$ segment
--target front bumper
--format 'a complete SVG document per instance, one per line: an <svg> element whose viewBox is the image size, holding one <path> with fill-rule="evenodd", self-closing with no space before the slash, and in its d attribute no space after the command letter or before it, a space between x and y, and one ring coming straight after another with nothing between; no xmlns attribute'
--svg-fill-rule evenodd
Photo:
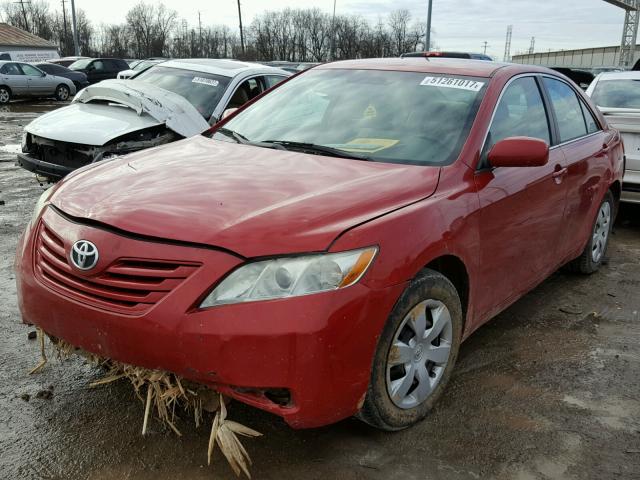
<svg viewBox="0 0 640 480"><path fill-rule="evenodd" d="M359 410L368 386L371 364L378 337L395 302L404 288L403 284L373 291L362 282L342 290L294 298L221 306L200 311L196 306L214 282L243 261L232 254L218 250L139 240L67 220L53 208L47 207L39 225L27 231L19 245L16 260L19 303L24 322L36 324L50 334L98 355L147 368L167 370L194 381L210 385L239 400L279 415L294 428L318 427L349 417ZM42 223L59 236L60 259L69 258L70 246L78 239L90 240L100 249L100 257L94 273L75 272L81 287L89 285L119 262L153 260L195 266L183 281L174 282L160 298L141 308L104 304L104 297L83 296L60 287L42 277L40 263L40 230ZM273 401L265 391L269 389L285 389L291 395L289 404Z"/></svg>
<svg viewBox="0 0 640 480"><path fill-rule="evenodd" d="M17 153L17 162L19 166L29 171L45 176L54 180L59 180L75 169L73 168L43 161L28 153Z"/></svg>

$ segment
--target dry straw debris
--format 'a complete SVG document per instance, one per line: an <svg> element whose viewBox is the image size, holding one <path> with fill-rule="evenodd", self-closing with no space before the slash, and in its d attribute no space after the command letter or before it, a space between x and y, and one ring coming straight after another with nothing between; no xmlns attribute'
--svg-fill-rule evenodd
<svg viewBox="0 0 640 480"><path fill-rule="evenodd" d="M176 425L176 410L190 412L197 428L203 421L203 412L215 412L212 424L207 454L209 466L211 464L213 451L217 444L233 470L238 477L242 472L250 479L249 466L253 463L238 436L253 437L262 436L259 432L233 421L227 419L227 409L225 403L230 400L209 387L188 381L172 373L158 370L152 370L102 358L66 343L62 340L49 337L59 360L64 360L74 353L83 356L92 363L106 368L107 372L104 377L89 384L93 388L108 384L126 378L133 387L136 395L144 405L144 413L142 429L142 435L146 435L152 412L177 435L182 436ZM32 374L41 371L48 361L45 349L45 339L47 335L42 329L37 328L41 359L37 366L28 373Z"/></svg>

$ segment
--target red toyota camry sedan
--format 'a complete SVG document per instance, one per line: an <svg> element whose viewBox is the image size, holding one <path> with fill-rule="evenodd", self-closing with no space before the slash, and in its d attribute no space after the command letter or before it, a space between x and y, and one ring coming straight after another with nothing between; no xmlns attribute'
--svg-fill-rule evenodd
<svg viewBox="0 0 640 480"><path fill-rule="evenodd" d="M594 273L603 261L620 193L624 153L618 132L611 130L588 98L561 74L542 68L471 60L410 58L337 62L316 67L286 81L218 124L207 134L100 163L76 172L43 194L17 250L17 282L24 321L89 352L134 365L169 371L281 416L294 428L317 427L354 415L381 429L400 430L422 419L445 390L463 339L563 265L582 273Z"/></svg>

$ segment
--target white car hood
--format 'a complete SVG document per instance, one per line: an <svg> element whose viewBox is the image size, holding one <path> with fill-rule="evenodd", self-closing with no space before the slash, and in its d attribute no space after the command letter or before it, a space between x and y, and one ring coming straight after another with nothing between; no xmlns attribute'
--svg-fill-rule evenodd
<svg viewBox="0 0 640 480"><path fill-rule="evenodd" d="M128 80L106 80L94 85L90 86L79 92L70 105L43 115L31 122L25 129L29 133L52 140L100 146L122 135L142 129L164 124L170 129L185 137L197 135L209 128L209 124L191 104L181 96L147 83Z"/></svg>

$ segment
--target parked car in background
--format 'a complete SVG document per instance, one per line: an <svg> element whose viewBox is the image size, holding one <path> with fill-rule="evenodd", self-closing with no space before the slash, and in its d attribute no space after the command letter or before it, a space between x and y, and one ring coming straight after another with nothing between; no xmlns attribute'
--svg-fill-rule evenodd
<svg viewBox="0 0 640 480"><path fill-rule="evenodd" d="M554 70L564 75L573 81L585 91L591 83L595 77L594 74L587 70L578 69L562 67L550 67Z"/></svg>
<svg viewBox="0 0 640 480"><path fill-rule="evenodd" d="M428 58L447 58L470 59L492 61L493 59L489 56L485 54L475 53L461 52L439 51L423 51L419 52L409 52L401 54L401 58L411 58L415 57Z"/></svg>
<svg viewBox="0 0 640 480"><path fill-rule="evenodd" d="M610 125L621 132L625 146L626 166L622 188L622 201L636 203L640 203L640 71L628 71L626 72L609 72L599 74L587 89L587 93L603 114Z"/></svg>
<svg viewBox="0 0 640 480"><path fill-rule="evenodd" d="M319 62L300 62L278 61L269 61L267 62L262 62L262 64L278 68L293 73L297 73L311 68L320 64Z"/></svg>
<svg viewBox="0 0 640 480"><path fill-rule="evenodd" d="M108 79L116 79L118 72L129 69L129 66L125 60L113 58L87 58L78 60L68 67L72 70L85 73L90 84L93 84Z"/></svg>
<svg viewBox="0 0 640 480"><path fill-rule="evenodd" d="M60 101L68 100L71 95L75 95L76 91L76 87L72 81L66 78L54 75L50 75L30 64L10 61L0 61L0 104L6 104L13 98L25 98L30 97L34 98L53 97Z"/></svg>
<svg viewBox="0 0 640 480"><path fill-rule="evenodd" d="M42 62L33 65L50 75L66 78L72 81L76 88L76 92L89 85L87 77L84 73L77 71L73 71L66 67L48 62Z"/></svg>
<svg viewBox="0 0 640 480"><path fill-rule="evenodd" d="M117 77L119 79L128 79L133 77L141 72L146 70L154 65L167 61L163 59L157 60L142 60L129 69L118 72Z"/></svg>
<svg viewBox="0 0 640 480"><path fill-rule="evenodd" d="M90 57L80 56L67 56L69 57L65 57L56 59L48 60L48 62L66 67L68 67L75 62L81 59L86 59Z"/></svg>
<svg viewBox="0 0 640 480"><path fill-rule="evenodd" d="M130 80L106 80L82 90L70 105L42 115L26 126L22 152L18 157L18 163L24 168L53 179L58 179L77 168L107 158L171 142L183 138L200 134L221 118L225 109L238 108L290 75L285 71L261 65L228 60L201 59L170 60L152 67Z"/></svg>
<svg viewBox="0 0 640 480"><path fill-rule="evenodd" d="M549 68L469 60L396 58L339 62L318 66L284 83L202 135L84 169L43 194L16 252L17 284L22 320L69 344L123 363L172 372L193 381L215 386L221 393L278 415L295 428L319 427L354 415L377 428L399 431L423 419L438 401L452 375L462 340L565 264L580 273L594 273L603 263L618 201L624 165L620 138L580 89Z"/></svg>

